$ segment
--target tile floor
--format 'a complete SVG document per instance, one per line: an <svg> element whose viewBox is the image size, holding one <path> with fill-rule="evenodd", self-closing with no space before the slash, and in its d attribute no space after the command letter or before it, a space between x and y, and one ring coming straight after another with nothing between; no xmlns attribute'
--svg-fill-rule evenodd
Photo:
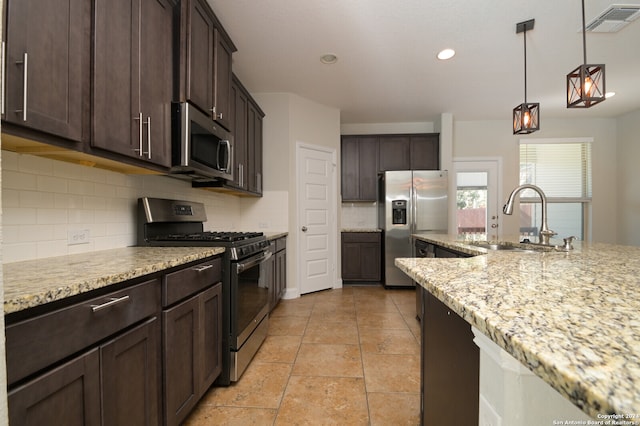
<svg viewBox="0 0 640 426"><path fill-rule="evenodd" d="M404 289L385 289L380 286L345 286L341 289L329 290L303 296L297 299L281 301L270 317L269 335L247 370L238 382L228 387L211 388L185 422L186 426L220 425L418 425L420 406L419 394L420 374L419 322L415 319L415 291Z"/></svg>

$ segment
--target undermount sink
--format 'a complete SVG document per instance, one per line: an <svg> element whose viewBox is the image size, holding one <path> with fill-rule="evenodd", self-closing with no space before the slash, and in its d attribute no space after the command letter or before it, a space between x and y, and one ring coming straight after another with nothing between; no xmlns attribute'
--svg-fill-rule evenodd
<svg viewBox="0 0 640 426"><path fill-rule="evenodd" d="M548 251L553 250L553 246L535 246L528 244L523 244L503 242L497 242L478 241L470 243L471 245L489 250L496 251L512 251L529 253L533 253L543 251Z"/></svg>

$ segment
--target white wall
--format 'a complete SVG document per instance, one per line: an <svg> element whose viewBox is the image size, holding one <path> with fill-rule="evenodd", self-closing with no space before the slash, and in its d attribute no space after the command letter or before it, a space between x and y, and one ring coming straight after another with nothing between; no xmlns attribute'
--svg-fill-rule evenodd
<svg viewBox="0 0 640 426"><path fill-rule="evenodd" d="M618 243L629 245L640 246L640 190L638 190L638 183L640 179L640 110L618 117L617 185L618 203L617 207L618 227Z"/></svg>
<svg viewBox="0 0 640 426"><path fill-rule="evenodd" d="M548 119L541 123L542 130L533 134L525 136L512 134L511 122L506 120L486 121L454 121L454 130L453 157L503 157L503 193L501 197L506 200L511 190L519 184L519 152L518 143L520 139L593 137L593 190L592 213L592 241L614 243L617 238L617 221L615 211L617 204L617 194L615 190L617 182L616 172L617 168L617 132L615 119L576 119L568 120ZM503 235L518 235L518 216L503 216ZM549 218L550 226L554 218Z"/></svg>
<svg viewBox="0 0 640 426"><path fill-rule="evenodd" d="M339 173L340 133L340 110L328 107L290 93L257 93L252 95L265 113L263 133L263 144L265 168L264 175L265 194L261 200L242 200L242 208L245 219L243 222L246 226L248 220L255 221L261 218L270 224L279 223L283 217L287 217L287 229L269 229L275 231L289 231L289 237L287 243L287 297L294 297L300 292L297 281L298 245L298 230L296 188L296 146L298 142L335 149L338 159L336 196L339 197L340 179ZM336 269L340 271L340 248L339 243L336 247L337 258Z"/></svg>

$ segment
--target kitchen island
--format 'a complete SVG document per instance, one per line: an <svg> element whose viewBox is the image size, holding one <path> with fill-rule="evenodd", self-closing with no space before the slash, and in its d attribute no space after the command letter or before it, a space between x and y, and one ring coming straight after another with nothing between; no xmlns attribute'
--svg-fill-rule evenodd
<svg viewBox="0 0 640 426"><path fill-rule="evenodd" d="M629 424L639 424L640 406L640 248L605 244L576 244L574 251L540 251L528 252L487 250L447 235L419 235L414 237L436 245L476 256L467 258L420 259L396 258L396 265L429 292L587 414L598 420L606 421L611 413L628 417Z"/></svg>

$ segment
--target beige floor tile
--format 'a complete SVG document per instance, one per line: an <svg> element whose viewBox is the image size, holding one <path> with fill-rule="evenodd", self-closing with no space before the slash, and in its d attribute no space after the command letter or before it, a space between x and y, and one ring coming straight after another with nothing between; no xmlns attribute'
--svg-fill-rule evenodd
<svg viewBox="0 0 640 426"><path fill-rule="evenodd" d="M399 426L412 426L420 424L420 393L368 393L368 401L371 420L371 426L386 426L390 425Z"/></svg>
<svg viewBox="0 0 640 426"><path fill-rule="evenodd" d="M338 322L334 322L333 318L328 318L327 321L316 321L310 322L306 329L303 339L303 343L315 343L338 344L351 344L356 345L359 343L358 332L355 322L355 316L352 321Z"/></svg>
<svg viewBox="0 0 640 426"><path fill-rule="evenodd" d="M302 338L301 336L288 336L268 335L252 362L267 362L286 363L293 364L297 355Z"/></svg>
<svg viewBox="0 0 640 426"><path fill-rule="evenodd" d="M383 354L401 354L420 355L420 347L413 333L409 330L396 330L361 327L359 331L361 350L365 352Z"/></svg>
<svg viewBox="0 0 640 426"><path fill-rule="evenodd" d="M319 376L352 377L363 377L362 363L359 345L331 344L311 344L303 343L300 348L297 358L292 371L292 375Z"/></svg>
<svg viewBox="0 0 640 426"><path fill-rule="evenodd" d="M269 317L269 324L268 335L293 336L302 336L306 327L308 320L306 317L288 316L284 316L280 317Z"/></svg>
<svg viewBox="0 0 640 426"><path fill-rule="evenodd" d="M314 303L313 301L297 303L294 301L281 301L274 309L270 314L270 317L293 316L297 316L308 317L311 313Z"/></svg>
<svg viewBox="0 0 640 426"><path fill-rule="evenodd" d="M274 409L278 408L291 372L291 364L265 363L257 363L255 362L250 364L239 381L227 387L213 388L213 392L209 392L206 398L207 402L218 406L251 407L270 408Z"/></svg>
<svg viewBox="0 0 640 426"><path fill-rule="evenodd" d="M285 393L276 421L275 425L355 425L368 425L369 421L366 396L364 390L364 383L362 378L292 376Z"/></svg>
<svg viewBox="0 0 640 426"><path fill-rule="evenodd" d="M392 355L368 353L364 352L362 355L365 380L367 392L399 392L420 393L420 355Z"/></svg>
<svg viewBox="0 0 640 426"><path fill-rule="evenodd" d="M358 327L363 327L385 329L408 329L408 326L405 320L399 312L370 312L368 311L364 313L358 313L357 317Z"/></svg>
<svg viewBox="0 0 640 426"><path fill-rule="evenodd" d="M356 314L355 309L351 309L319 310L314 310L311 315L309 319L309 324L331 321L332 322L339 322L344 323L344 327L357 327L356 320Z"/></svg>
<svg viewBox="0 0 640 426"><path fill-rule="evenodd" d="M182 426L208 426L217 425L240 426L251 425L262 426L260 425L268 426L273 425L276 417L277 410L273 409L253 408L227 407L218 407L206 405L200 405L186 420Z"/></svg>

